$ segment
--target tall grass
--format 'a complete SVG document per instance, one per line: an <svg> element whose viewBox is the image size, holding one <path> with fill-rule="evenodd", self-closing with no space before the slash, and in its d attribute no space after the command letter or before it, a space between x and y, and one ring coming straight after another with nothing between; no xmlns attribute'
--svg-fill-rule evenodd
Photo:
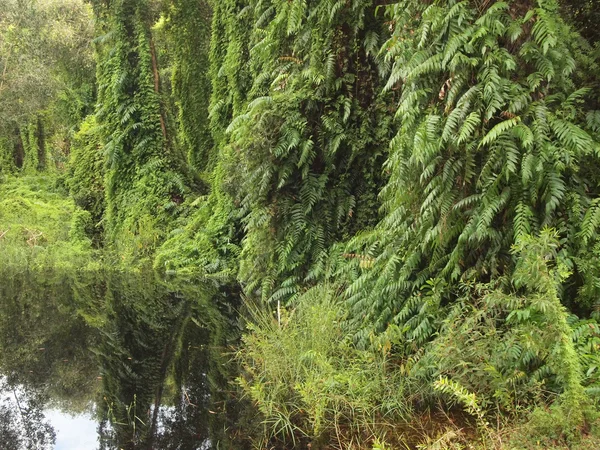
<svg viewBox="0 0 600 450"><path fill-rule="evenodd" d="M405 383L398 370L390 370L386 348L379 351L360 350L352 345L351 333L343 327L345 312L332 286L322 285L308 291L302 296L294 309L279 308L272 313L256 307L251 309L251 323L237 356L244 370L238 381L262 413L265 441L278 441L301 449L311 441L314 449L320 443L334 444L338 449L354 445L361 447L377 443L383 445L393 423L397 423L410 416L410 408L406 402Z"/></svg>

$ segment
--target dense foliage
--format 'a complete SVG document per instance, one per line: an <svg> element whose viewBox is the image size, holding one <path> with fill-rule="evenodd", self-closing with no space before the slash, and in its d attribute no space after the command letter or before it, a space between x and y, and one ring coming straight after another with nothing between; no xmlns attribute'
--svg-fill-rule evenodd
<svg viewBox="0 0 600 450"><path fill-rule="evenodd" d="M62 168L69 152L69 144L73 133L84 116L92 110L95 89L93 75L94 70L93 55L89 43L94 33L90 7L79 0L50 0L42 2L35 0L4 0L2 6L2 15L0 19L0 101L2 105L0 116L0 149L1 173L6 174L17 170L24 171L51 170L56 167Z"/></svg>
<svg viewBox="0 0 600 450"><path fill-rule="evenodd" d="M399 0L389 3L360 0L92 0L92 10L77 0L8 1L10 14L0 17L0 103L0 171L0 244L12 258L53 265L57 259L26 256L34 252L84 259L102 249L108 261L127 269L152 263L160 273L180 275L213 286L205 298L236 304L242 297L250 324L236 357L242 369L238 384L255 404L265 426L257 445L346 448L381 448L423 445L433 448L463 448L473 442L485 448L596 447L598 442L600 263L600 43L596 26L598 15L593 0ZM167 300L154 306L164 312L164 323L147 325L167 353L180 330L180 311ZM123 302L119 314L147 314L135 304ZM124 424L129 404L108 411ZM56 11L69 11L69 27L56 20ZM34 203L36 184L42 183L44 204ZM90 21L93 15L96 37L87 49ZM45 211L41 222L27 215L34 207ZM53 172L54 185L32 175ZM154 374L149 392L160 388L161 374ZM69 220L71 231L59 230L54 223ZM24 54L22 67L13 66L14 54ZM32 37L31 27L40 27L42 39ZM126 395L108 386L116 401ZM114 339L126 330L115 322ZM152 394L138 400L147 409ZM96 75L90 70L92 45Z"/></svg>

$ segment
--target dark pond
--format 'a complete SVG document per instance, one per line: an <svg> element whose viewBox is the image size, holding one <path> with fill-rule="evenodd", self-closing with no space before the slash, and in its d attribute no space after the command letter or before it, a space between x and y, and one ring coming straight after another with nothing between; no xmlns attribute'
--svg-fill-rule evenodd
<svg viewBox="0 0 600 450"><path fill-rule="evenodd" d="M245 413L234 392L235 370L231 352L240 332L232 300L215 288L182 283L166 282L153 274L91 273L21 272L13 270L0 276L0 450L33 449L81 450L92 449L231 449L244 448Z"/></svg>

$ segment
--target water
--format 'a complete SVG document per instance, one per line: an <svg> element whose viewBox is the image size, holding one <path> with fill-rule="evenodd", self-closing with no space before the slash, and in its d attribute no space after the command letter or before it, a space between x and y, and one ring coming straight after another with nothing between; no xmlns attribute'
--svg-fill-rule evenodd
<svg viewBox="0 0 600 450"><path fill-rule="evenodd" d="M225 449L246 448L246 410L238 400L233 382L236 375L231 359L233 346L241 333L231 295L212 286L167 282L153 274L91 273L68 274L51 271L13 271L1 274L0 302L0 448L4 450L33 449L81 450L92 449Z"/></svg>

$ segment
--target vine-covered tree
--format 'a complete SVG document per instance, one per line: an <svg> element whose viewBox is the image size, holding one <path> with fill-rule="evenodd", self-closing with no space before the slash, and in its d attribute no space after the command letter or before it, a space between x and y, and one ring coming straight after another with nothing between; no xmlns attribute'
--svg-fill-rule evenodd
<svg viewBox="0 0 600 450"><path fill-rule="evenodd" d="M178 161L172 147L160 93L161 84L156 52L150 28L156 13L147 0L126 0L122 1L95 1L94 5L96 17L101 21L101 29L105 33L99 43L98 54L98 109L96 113L98 124L103 133L102 140L106 163L106 230L110 244L114 243L119 251L141 257L147 256L158 243L163 235L172 212L180 202L185 190L184 180L176 169Z"/></svg>
<svg viewBox="0 0 600 450"><path fill-rule="evenodd" d="M579 267L577 262L595 244L596 228L595 212L598 193L599 115L593 110L595 97L575 73L581 38L558 16L556 2L549 0L530 5L499 2L478 7L467 2L449 1L430 4L404 1L387 9L394 27L392 35L383 48L383 57L391 66L385 89L399 89L402 93L395 112L400 128L390 144L390 155L385 165L391 176L381 194L386 215L375 232L357 241L373 261L348 290L357 321L365 319L380 329L393 322L408 326L409 336L422 343L436 330L434 323L441 305L454 297L458 281L476 280L486 282L511 273L516 262L509 249L525 235L537 234L546 226L558 230L571 266L578 274L569 280L574 292L570 301L589 306L595 297L578 288L593 282L598 273L587 266ZM429 280L433 280L435 296L421 295Z"/></svg>

